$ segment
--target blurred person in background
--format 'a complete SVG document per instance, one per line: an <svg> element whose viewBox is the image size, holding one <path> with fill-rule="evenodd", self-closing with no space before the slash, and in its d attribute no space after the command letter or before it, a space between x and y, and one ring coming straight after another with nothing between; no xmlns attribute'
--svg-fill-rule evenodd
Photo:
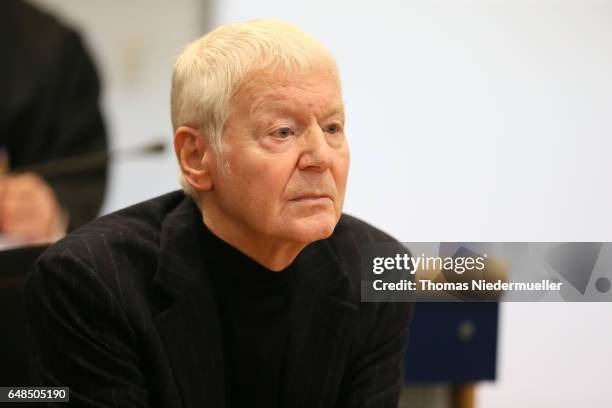
<svg viewBox="0 0 612 408"><path fill-rule="evenodd" d="M0 68L0 183L0 236L34 240L52 241L96 217L103 201L106 183L107 169L105 164L86 170L54 175L39 174L29 171L18 171L41 163L89 153L104 152L107 148L107 137L99 103L100 84L95 67L78 34L50 15L21 0L3 0L0 4L0 50L2 57Z"/></svg>

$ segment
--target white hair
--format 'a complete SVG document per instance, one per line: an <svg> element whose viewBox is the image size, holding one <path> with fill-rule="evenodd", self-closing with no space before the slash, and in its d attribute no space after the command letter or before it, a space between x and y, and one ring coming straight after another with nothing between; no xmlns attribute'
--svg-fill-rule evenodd
<svg viewBox="0 0 612 408"><path fill-rule="evenodd" d="M280 70L290 73L306 73L314 69L327 69L337 78L340 83L335 59L325 47L298 27L285 22L274 20L256 20L223 25L183 48L174 65L172 78L171 101L171 115L174 132L183 125L199 129L205 134L218 157L222 158L223 146L222 134L225 124L231 113L232 99L249 73L256 71ZM184 191L195 197L190 187L181 174L180 178Z"/></svg>

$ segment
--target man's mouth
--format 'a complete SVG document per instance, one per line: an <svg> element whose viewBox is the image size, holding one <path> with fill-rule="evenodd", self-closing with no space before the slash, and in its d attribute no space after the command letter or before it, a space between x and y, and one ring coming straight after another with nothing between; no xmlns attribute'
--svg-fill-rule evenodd
<svg viewBox="0 0 612 408"><path fill-rule="evenodd" d="M301 202L313 202L330 199L331 201L331 197L329 195L321 194L304 194L290 200L290 201Z"/></svg>

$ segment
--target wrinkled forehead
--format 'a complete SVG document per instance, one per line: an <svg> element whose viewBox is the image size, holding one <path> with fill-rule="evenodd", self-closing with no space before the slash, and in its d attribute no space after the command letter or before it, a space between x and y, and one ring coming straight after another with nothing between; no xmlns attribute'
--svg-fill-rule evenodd
<svg viewBox="0 0 612 408"><path fill-rule="evenodd" d="M230 105L234 108L240 106L252 112L259 110L281 110L294 101L289 99L285 91L290 88L294 90L291 94L291 98L305 98L304 103L310 97L314 96L324 109L342 113L344 109L343 105L340 80L335 67L322 65L308 70L294 70L281 68L252 70L241 83L234 94Z"/></svg>

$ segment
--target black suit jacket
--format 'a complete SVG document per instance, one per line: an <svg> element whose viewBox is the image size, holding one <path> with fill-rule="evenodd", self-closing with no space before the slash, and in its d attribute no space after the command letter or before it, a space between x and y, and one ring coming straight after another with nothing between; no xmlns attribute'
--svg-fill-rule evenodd
<svg viewBox="0 0 612 408"><path fill-rule="evenodd" d="M225 364L218 309L207 266L201 254L202 215L192 200L179 191L156 198L101 218L74 232L52 247L40 258L27 281L26 296L34 358L33 366L38 384L48 386L70 386L72 406L196 408L225 406ZM392 241L389 236L359 220L344 214L332 236L307 246L296 259L298 285L291 302L288 350L281 400L284 407L396 407L400 387L400 368L410 310L408 303L360 303L359 243L366 241ZM398 252L406 250L398 244Z"/></svg>

